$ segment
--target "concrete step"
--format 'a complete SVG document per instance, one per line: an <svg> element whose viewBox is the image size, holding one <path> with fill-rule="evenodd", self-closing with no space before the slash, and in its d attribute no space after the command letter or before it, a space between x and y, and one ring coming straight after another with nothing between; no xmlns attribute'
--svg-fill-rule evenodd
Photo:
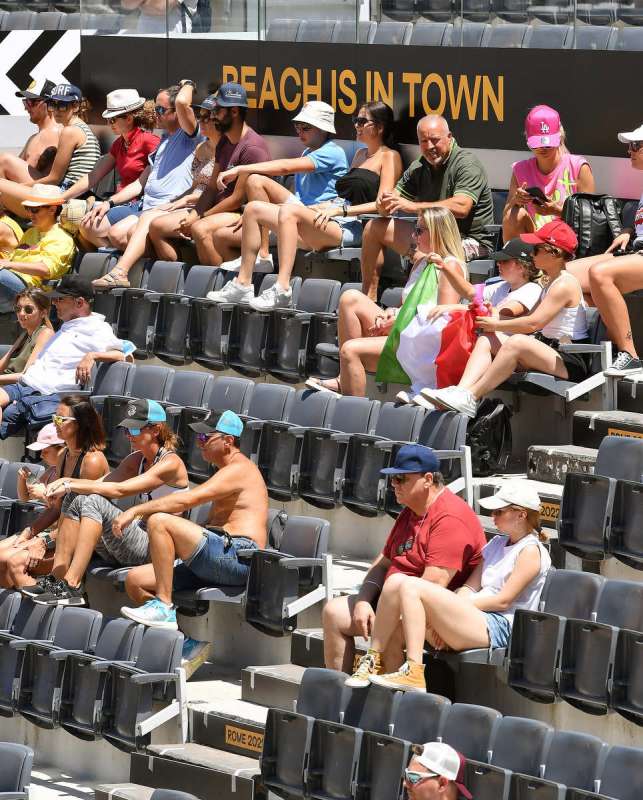
<svg viewBox="0 0 643 800"><path fill-rule="evenodd" d="M298 694L299 687L305 668L301 666L289 663L268 666L248 667L242 670L242 700L269 708L273 707L285 710L292 711Z"/></svg>
<svg viewBox="0 0 643 800"><path fill-rule="evenodd" d="M635 411L619 411L578 411L574 413L573 420L572 440L575 445L598 448L605 436L612 435L643 438L643 414ZM636 407L641 409L642 403L640 395L636 403ZM630 383L629 387L637 387L636 383Z"/></svg>
<svg viewBox="0 0 643 800"><path fill-rule="evenodd" d="M301 628L294 631L292 637L291 663L303 667L324 667L323 632L322 628L305 629ZM367 641L360 637L356 637L356 653L360 656L366 652L367 646Z"/></svg>
<svg viewBox="0 0 643 800"><path fill-rule="evenodd" d="M574 445L544 446L532 446L528 448L528 459L527 474L529 479L550 483L564 484L567 472L580 472L589 474L593 473L597 450L593 448Z"/></svg>
<svg viewBox="0 0 643 800"><path fill-rule="evenodd" d="M131 759L130 779L132 783L147 787L171 789L192 793L202 800L253 800L255 788L254 777L259 774L259 759L194 743L182 745L152 745L143 753L133 753ZM131 798L126 797L122 800L147 800L143 797Z"/></svg>
<svg viewBox="0 0 643 800"><path fill-rule="evenodd" d="M239 700L229 704L228 710L222 710L216 707L202 709L197 706L191 708L191 738L194 743L224 751L257 759L262 752L265 723L267 712L265 707Z"/></svg>

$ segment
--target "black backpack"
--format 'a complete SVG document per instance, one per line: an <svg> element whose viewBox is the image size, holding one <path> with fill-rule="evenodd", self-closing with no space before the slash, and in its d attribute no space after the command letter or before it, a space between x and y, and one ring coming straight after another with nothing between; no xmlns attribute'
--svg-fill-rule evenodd
<svg viewBox="0 0 643 800"><path fill-rule="evenodd" d="M512 411L498 398L485 398L480 403L475 419L470 422L467 433L467 442L471 449L473 475L478 476L487 476L505 469L512 450L512 440L511 423Z"/></svg>
<svg viewBox="0 0 643 800"><path fill-rule="evenodd" d="M614 240L622 231L621 215L622 205L621 201L611 196L579 193L569 196L565 201L562 213L562 220L572 227L578 238L578 248L575 255L579 258L604 253Z"/></svg>
<svg viewBox="0 0 643 800"><path fill-rule="evenodd" d="M212 16L211 0L198 0L196 10L193 15L190 14L183 3L179 2L182 19L183 33L187 32L187 18L190 18L192 23L191 30L192 33L205 33L210 32L211 28Z"/></svg>

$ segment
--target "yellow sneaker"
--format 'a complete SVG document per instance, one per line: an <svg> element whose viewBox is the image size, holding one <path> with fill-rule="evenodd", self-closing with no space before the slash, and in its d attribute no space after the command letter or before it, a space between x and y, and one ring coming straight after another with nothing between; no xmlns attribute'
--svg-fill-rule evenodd
<svg viewBox="0 0 643 800"><path fill-rule="evenodd" d="M380 654L374 650L368 650L367 653L360 658L353 674L345 681L345 685L352 688L364 688L369 686L371 678L378 675L381 671Z"/></svg>
<svg viewBox="0 0 643 800"><path fill-rule="evenodd" d="M407 660L396 672L385 674L378 674L372 673L370 677L370 682L390 689L403 691L426 692L426 683L423 664Z"/></svg>

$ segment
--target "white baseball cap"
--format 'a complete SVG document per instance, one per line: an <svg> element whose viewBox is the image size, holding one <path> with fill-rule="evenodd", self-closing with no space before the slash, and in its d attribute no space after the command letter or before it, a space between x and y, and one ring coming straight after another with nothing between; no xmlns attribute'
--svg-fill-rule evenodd
<svg viewBox="0 0 643 800"><path fill-rule="evenodd" d="M468 800L472 800L472 795L463 783L466 760L460 753L448 744L440 742L431 742L423 744L421 753L415 754L413 758L435 775L443 777L455 783L460 794Z"/></svg>
<svg viewBox="0 0 643 800"><path fill-rule="evenodd" d="M511 480L502 483L497 492L493 495L479 500L479 505L483 508L490 510L498 509L513 505L530 510L539 511L541 506L540 497L534 488L525 480Z"/></svg>
<svg viewBox="0 0 643 800"><path fill-rule="evenodd" d="M643 141L643 124L639 126L639 127L632 131L618 133L618 140L622 143L627 144L632 142Z"/></svg>
<svg viewBox="0 0 643 800"><path fill-rule="evenodd" d="M293 118L293 122L307 123L324 131L332 134L336 133L334 122L335 113L333 107L326 103L321 101L310 101L305 103L298 115Z"/></svg>
<svg viewBox="0 0 643 800"><path fill-rule="evenodd" d="M50 423L43 427L38 433L37 440L30 444L26 448L33 452L39 452L51 446L65 445L65 442L58 435L56 427L53 423Z"/></svg>

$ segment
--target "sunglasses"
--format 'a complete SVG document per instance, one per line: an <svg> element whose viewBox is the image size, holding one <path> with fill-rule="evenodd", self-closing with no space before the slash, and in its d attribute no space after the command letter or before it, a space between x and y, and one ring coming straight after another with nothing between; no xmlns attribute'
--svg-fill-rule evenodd
<svg viewBox="0 0 643 800"><path fill-rule="evenodd" d="M355 116L351 119L355 127L363 127L370 123L374 122L368 118L361 116Z"/></svg>
<svg viewBox="0 0 643 800"><path fill-rule="evenodd" d="M635 141L637 142L632 142L628 143L627 148L628 152L638 152L643 146L643 141Z"/></svg>
<svg viewBox="0 0 643 800"><path fill-rule="evenodd" d="M108 121L108 124L112 124L119 120L127 119L126 118L130 115L126 114L122 114L110 118Z"/></svg>
<svg viewBox="0 0 643 800"><path fill-rule="evenodd" d="M35 99L31 99L23 98L23 105L26 107L32 107L36 106L45 100L42 98Z"/></svg>
<svg viewBox="0 0 643 800"><path fill-rule="evenodd" d="M563 251L558 248L552 246L548 244L544 244L540 245L536 245L534 248L534 254L543 251L551 255L556 256L561 256Z"/></svg>
<svg viewBox="0 0 643 800"><path fill-rule="evenodd" d="M28 213L35 214L45 209L50 209L51 207L52 206L42 205L43 206L29 207L27 205L26 209Z"/></svg>
<svg viewBox="0 0 643 800"><path fill-rule="evenodd" d="M48 100L47 103L48 108L59 110L68 110L71 106L74 101L66 102L68 101L56 101Z"/></svg>
<svg viewBox="0 0 643 800"><path fill-rule="evenodd" d="M411 550L413 546L415 537L411 536L396 548L396 554L400 556L407 552Z"/></svg>
<svg viewBox="0 0 643 800"><path fill-rule="evenodd" d="M418 772L407 769L405 769L404 775L405 781L411 785L415 786L426 780L439 777L437 774L431 773Z"/></svg>
<svg viewBox="0 0 643 800"><path fill-rule="evenodd" d="M198 114L198 120L201 122L209 122L214 120L216 112L209 112L205 111Z"/></svg>
<svg viewBox="0 0 643 800"><path fill-rule="evenodd" d="M298 133L311 131L314 127L311 125L299 123L294 123L294 127L296 132Z"/></svg>
<svg viewBox="0 0 643 800"><path fill-rule="evenodd" d="M409 478L409 474L404 473L402 474L395 474L391 476L391 482L395 484L402 485L407 482Z"/></svg>
<svg viewBox="0 0 643 800"><path fill-rule="evenodd" d="M202 445L206 443L211 440L215 441L221 437L222 439L225 434L221 434L221 433L217 435L213 434L201 433L197 433L197 441Z"/></svg>
<svg viewBox="0 0 643 800"><path fill-rule="evenodd" d="M157 116L161 117L165 115L166 113L170 113L174 111L175 109L170 107L168 108L157 105L155 107L155 112Z"/></svg>
<svg viewBox="0 0 643 800"><path fill-rule="evenodd" d="M61 425L68 421L76 421L74 416L64 416L56 414L52 414L52 422L56 425Z"/></svg>
<svg viewBox="0 0 643 800"><path fill-rule="evenodd" d="M126 435L131 437L135 437L140 435L143 430L148 427L149 427L149 425L145 425L141 428L126 428Z"/></svg>
<svg viewBox="0 0 643 800"><path fill-rule="evenodd" d="M33 314L36 310L35 306L30 305L26 305L22 306L17 305L13 308L16 314L23 313L27 315Z"/></svg>

